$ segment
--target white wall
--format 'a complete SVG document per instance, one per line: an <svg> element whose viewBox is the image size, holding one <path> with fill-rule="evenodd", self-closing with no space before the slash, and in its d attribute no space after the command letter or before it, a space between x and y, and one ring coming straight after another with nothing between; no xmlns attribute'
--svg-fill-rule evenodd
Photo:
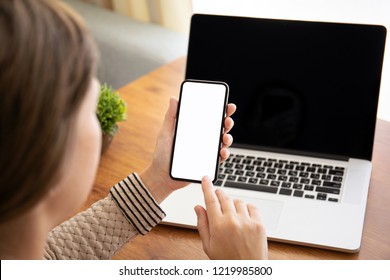
<svg viewBox="0 0 390 280"><path fill-rule="evenodd" d="M386 26L388 30L386 48L382 79L378 113L378 117L385 120L390 121L390 0L193 0L193 9L194 13L220 14L270 18L311 20L379 24Z"/></svg>

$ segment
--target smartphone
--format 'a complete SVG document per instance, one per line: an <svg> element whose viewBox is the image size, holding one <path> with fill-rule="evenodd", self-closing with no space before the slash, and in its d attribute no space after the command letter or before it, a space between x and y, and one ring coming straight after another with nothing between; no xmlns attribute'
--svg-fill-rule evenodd
<svg viewBox="0 0 390 280"><path fill-rule="evenodd" d="M221 145L222 143L223 130L229 91L227 83L216 81L186 80L181 84L179 101L173 145L170 170L170 175L172 179L194 182L201 182L203 176L208 175L214 184L217 179Z"/></svg>

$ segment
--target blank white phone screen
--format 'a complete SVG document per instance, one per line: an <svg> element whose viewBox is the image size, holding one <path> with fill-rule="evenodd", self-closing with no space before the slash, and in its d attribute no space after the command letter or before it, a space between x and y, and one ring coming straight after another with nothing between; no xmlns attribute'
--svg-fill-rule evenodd
<svg viewBox="0 0 390 280"><path fill-rule="evenodd" d="M180 97L180 105L177 123L174 147L171 166L171 176L174 178L195 181L201 181L202 177L206 175L213 181L215 178L218 165L221 138L226 107L228 88L226 84L222 83L217 83L195 82L185 81L182 86Z"/></svg>

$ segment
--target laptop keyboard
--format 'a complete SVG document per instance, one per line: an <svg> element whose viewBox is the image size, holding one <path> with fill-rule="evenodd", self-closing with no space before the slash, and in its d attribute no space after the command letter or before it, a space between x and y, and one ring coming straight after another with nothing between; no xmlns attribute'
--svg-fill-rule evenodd
<svg viewBox="0 0 390 280"><path fill-rule="evenodd" d="M345 171L344 167L286 160L233 154L220 166L218 179L215 185L219 186L251 190L276 194L290 196L334 202L339 202L340 198L341 188Z"/></svg>

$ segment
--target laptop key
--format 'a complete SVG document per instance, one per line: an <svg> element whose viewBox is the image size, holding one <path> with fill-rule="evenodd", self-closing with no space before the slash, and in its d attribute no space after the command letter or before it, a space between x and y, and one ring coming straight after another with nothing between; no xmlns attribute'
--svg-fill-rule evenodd
<svg viewBox="0 0 390 280"><path fill-rule="evenodd" d="M244 171L242 170L236 170L234 174L237 175L243 175L244 173Z"/></svg>
<svg viewBox="0 0 390 280"><path fill-rule="evenodd" d="M253 171L255 169L254 166L251 165L247 165L245 168L245 170Z"/></svg>
<svg viewBox="0 0 390 280"><path fill-rule="evenodd" d="M303 166L297 165L299 166L296 166L295 170L300 171L304 171L305 169L305 167Z"/></svg>
<svg viewBox="0 0 390 280"><path fill-rule="evenodd" d="M315 172L316 170L316 168L314 167L307 167L306 171L309 172Z"/></svg>
<svg viewBox="0 0 390 280"><path fill-rule="evenodd" d="M261 185L251 184L236 182L227 181L224 185L226 187L244 189L257 191L270 193L274 193L276 194L278 190L278 188Z"/></svg>
<svg viewBox="0 0 390 280"><path fill-rule="evenodd" d="M319 180L315 180L313 179L311 183L313 185L321 185L321 181Z"/></svg>
<svg viewBox="0 0 390 280"><path fill-rule="evenodd" d="M309 176L309 173L305 172L300 172L299 175L299 177L306 178L310 177Z"/></svg>
<svg viewBox="0 0 390 280"><path fill-rule="evenodd" d="M288 181L290 182L297 183L299 180L299 178L297 177L290 177Z"/></svg>
<svg viewBox="0 0 390 280"><path fill-rule="evenodd" d="M214 185L217 186L221 186L223 182L221 181L223 180L217 180Z"/></svg>
<svg viewBox="0 0 390 280"><path fill-rule="evenodd" d="M315 190L314 189L314 186L310 185L305 185L304 190L311 191Z"/></svg>
<svg viewBox="0 0 390 280"><path fill-rule="evenodd" d="M252 184L257 184L258 180L259 179L254 178L250 178L248 182Z"/></svg>
<svg viewBox="0 0 390 280"><path fill-rule="evenodd" d="M339 176L343 176L344 175L344 171L342 170L329 170L329 173L327 174Z"/></svg>
<svg viewBox="0 0 390 280"><path fill-rule="evenodd" d="M291 189L281 188L279 192L279 194L286 195L291 195L292 194L292 190Z"/></svg>
<svg viewBox="0 0 390 280"><path fill-rule="evenodd" d="M284 168L290 170L292 170L294 167L294 165L290 164L286 164Z"/></svg>
<svg viewBox="0 0 390 280"><path fill-rule="evenodd" d="M341 183L336 182L324 181L322 185L325 187L339 188L341 187Z"/></svg>
<svg viewBox="0 0 390 280"><path fill-rule="evenodd" d="M295 190L293 196L298 197L303 197L304 192L300 190Z"/></svg>
<svg viewBox="0 0 390 280"><path fill-rule="evenodd" d="M333 179L334 182L342 182L343 178L338 176L334 176Z"/></svg>
<svg viewBox="0 0 390 280"><path fill-rule="evenodd" d="M236 180L236 176L232 175L229 175L227 178L227 180L234 181Z"/></svg>
<svg viewBox="0 0 390 280"><path fill-rule="evenodd" d="M260 182L260 184L264 185L268 185L269 184L269 180L263 179L261 179Z"/></svg>
<svg viewBox="0 0 390 280"><path fill-rule="evenodd" d="M280 182L278 181L271 181L270 186L278 187L280 184Z"/></svg>
<svg viewBox="0 0 390 280"><path fill-rule="evenodd" d="M320 174L312 173L310 176L311 179L319 179L320 178Z"/></svg>
<svg viewBox="0 0 390 280"><path fill-rule="evenodd" d="M257 166L256 171L260 172L264 172L265 170L265 168L263 167L258 167Z"/></svg>
<svg viewBox="0 0 390 280"><path fill-rule="evenodd" d="M259 178L265 178L266 176L266 174L264 173L260 173L260 172L256 174L256 177Z"/></svg>
<svg viewBox="0 0 390 280"><path fill-rule="evenodd" d="M302 178L300 181L300 183L305 184L309 184L310 183L310 179Z"/></svg>
<svg viewBox="0 0 390 280"><path fill-rule="evenodd" d="M286 175L287 173L287 171L283 169L279 169L277 172L277 174L282 175Z"/></svg>
<svg viewBox="0 0 390 280"><path fill-rule="evenodd" d="M267 177L267 179L274 180L277 178L277 175L273 174L268 174Z"/></svg>
<svg viewBox="0 0 390 280"><path fill-rule="evenodd" d="M232 169L225 169L224 173L229 174L231 174L235 171Z"/></svg>
<svg viewBox="0 0 390 280"><path fill-rule="evenodd" d="M293 183L293 189L298 189L300 190L304 187L302 186L304 185L295 183L294 185Z"/></svg>
<svg viewBox="0 0 390 280"><path fill-rule="evenodd" d="M236 164L235 167L237 169L243 169L244 167L244 165L242 164Z"/></svg>
<svg viewBox="0 0 390 280"><path fill-rule="evenodd" d="M273 167L276 168L283 168L284 165L281 163L275 163Z"/></svg>
<svg viewBox="0 0 390 280"><path fill-rule="evenodd" d="M246 177L238 177L238 180L236 181L241 182L245 183L247 180L247 178Z"/></svg>
<svg viewBox="0 0 390 280"><path fill-rule="evenodd" d="M317 200L326 200L327 198L327 194L322 193L318 193L317 196Z"/></svg>
<svg viewBox="0 0 390 280"><path fill-rule="evenodd" d="M280 175L278 178L279 181L287 181L288 177L283 175Z"/></svg>
<svg viewBox="0 0 390 280"><path fill-rule="evenodd" d="M316 191L319 192L334 194L340 194L340 190L336 188L330 188L320 187L316 187Z"/></svg>

